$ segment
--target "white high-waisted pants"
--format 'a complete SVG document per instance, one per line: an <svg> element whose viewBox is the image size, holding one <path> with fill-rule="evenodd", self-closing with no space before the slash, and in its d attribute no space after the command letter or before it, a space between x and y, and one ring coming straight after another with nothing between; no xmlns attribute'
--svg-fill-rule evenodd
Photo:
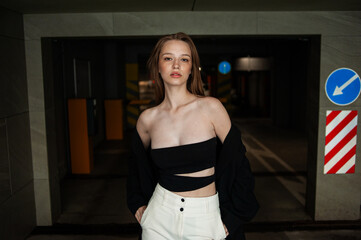
<svg viewBox="0 0 361 240"><path fill-rule="evenodd" d="M219 206L218 194L209 197L195 198L182 197L167 190L158 184L141 219L142 235L142 240L204 240L211 239L218 240L225 239L226 235L221 218Z"/></svg>

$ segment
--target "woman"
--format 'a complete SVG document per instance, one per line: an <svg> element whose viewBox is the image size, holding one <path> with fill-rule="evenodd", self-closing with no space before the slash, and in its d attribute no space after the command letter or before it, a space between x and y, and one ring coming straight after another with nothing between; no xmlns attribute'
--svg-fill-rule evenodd
<svg viewBox="0 0 361 240"><path fill-rule="evenodd" d="M156 45L148 61L151 77L155 80L156 88L156 99L159 105L144 111L139 117L133 139L132 146L135 159L132 163L131 175L128 181L128 203L129 207L142 227L142 239L225 239L229 234L243 237L241 226L242 222L252 217L257 209L257 204L252 193L253 185L253 179L250 173L248 162L244 157L244 150L239 153L245 147L238 141L237 153L232 152L232 139L227 141L229 150L223 151L227 145L223 144L221 151L217 154L217 138L223 143L235 130L224 107L217 99L210 97L204 97L201 78L199 69L200 65L197 51L190 37L182 32L162 37ZM237 180L236 173L231 169L234 164L232 160L222 160L222 158L232 159L234 154L244 159L235 165L236 169L243 168L244 175L238 179L242 183L238 190L243 197L251 196L250 205L232 204L232 187ZM244 209L252 205L252 210ZM235 233L241 229L241 234ZM217 168L217 177L215 173ZM225 184L230 186L221 186Z"/></svg>

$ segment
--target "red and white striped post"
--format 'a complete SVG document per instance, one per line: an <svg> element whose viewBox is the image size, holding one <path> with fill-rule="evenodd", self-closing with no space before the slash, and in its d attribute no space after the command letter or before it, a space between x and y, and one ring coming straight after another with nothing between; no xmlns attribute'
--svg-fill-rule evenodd
<svg viewBox="0 0 361 240"><path fill-rule="evenodd" d="M355 173L356 150L357 138L357 125L358 111L346 110L344 111L327 111L326 122L326 126L325 153L324 170L324 174L340 174Z"/></svg>

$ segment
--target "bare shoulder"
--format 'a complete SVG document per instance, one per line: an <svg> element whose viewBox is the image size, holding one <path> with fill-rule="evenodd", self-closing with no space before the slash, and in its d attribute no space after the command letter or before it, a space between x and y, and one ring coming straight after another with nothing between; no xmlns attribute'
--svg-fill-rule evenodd
<svg viewBox="0 0 361 240"><path fill-rule="evenodd" d="M222 103L216 98L207 96L208 97L203 97L199 98L198 103L199 101L199 105L203 110L211 112L216 111L222 110L225 109Z"/></svg>
<svg viewBox="0 0 361 240"><path fill-rule="evenodd" d="M223 105L217 98L211 97L204 97L199 99L199 106L206 115L207 117L212 123L216 134L220 139L223 142L230 129L231 125L231 121L227 111Z"/></svg>
<svg viewBox="0 0 361 240"><path fill-rule="evenodd" d="M157 115L157 107L153 107L145 110L141 113L138 119L136 126L137 131L142 141L145 148L147 148L149 147L151 138L150 137L150 131L155 120L155 116Z"/></svg>
<svg viewBox="0 0 361 240"><path fill-rule="evenodd" d="M138 131L147 132L152 124L156 115L157 109L157 107L151 107L153 108L149 108L143 111L140 115L137 122L137 129Z"/></svg>

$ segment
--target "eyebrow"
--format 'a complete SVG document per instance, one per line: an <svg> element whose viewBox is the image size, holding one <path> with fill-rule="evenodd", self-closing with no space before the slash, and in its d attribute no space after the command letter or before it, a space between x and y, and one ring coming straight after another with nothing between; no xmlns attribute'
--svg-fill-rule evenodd
<svg viewBox="0 0 361 240"><path fill-rule="evenodd" d="M175 54L169 53L164 53L160 56L169 55L173 55ZM181 54L181 56L186 56L191 57L189 54Z"/></svg>

